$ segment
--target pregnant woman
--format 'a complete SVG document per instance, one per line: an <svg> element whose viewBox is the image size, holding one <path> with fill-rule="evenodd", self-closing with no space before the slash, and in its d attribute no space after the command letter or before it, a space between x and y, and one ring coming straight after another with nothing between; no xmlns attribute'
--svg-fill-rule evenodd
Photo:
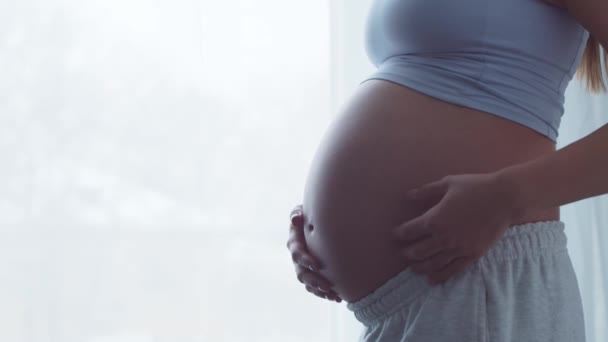
<svg viewBox="0 0 608 342"><path fill-rule="evenodd" d="M595 93L603 88L599 44L608 47L608 0L375 0L370 8L366 33L366 52L378 70L364 80L327 129L310 166L302 203L293 210L288 244L298 279L315 295L340 302L343 298L364 327L360 341L462 341L556 341L581 342L585 340L583 310L577 281L566 246L567 241L558 206L608 192L608 125L556 152L556 143L566 88L578 68ZM414 197L406 196L411 189L420 189Z"/></svg>

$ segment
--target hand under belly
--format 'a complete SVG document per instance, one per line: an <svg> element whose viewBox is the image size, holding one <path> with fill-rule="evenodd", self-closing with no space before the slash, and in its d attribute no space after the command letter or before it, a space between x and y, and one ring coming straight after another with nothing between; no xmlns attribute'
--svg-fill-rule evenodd
<svg viewBox="0 0 608 342"><path fill-rule="evenodd" d="M402 87L386 82L372 80L365 82L326 132L313 159L306 183L303 202L306 241L310 251L322 264L321 274L334 284L334 290L346 301L353 302L368 294L405 268L398 242L392 239L392 229L399 224L424 213L429 208L416 208L402 198L407 190L451 174L489 172L554 151L554 143L524 127L480 112L443 103ZM558 219L556 208L528 219Z"/></svg>

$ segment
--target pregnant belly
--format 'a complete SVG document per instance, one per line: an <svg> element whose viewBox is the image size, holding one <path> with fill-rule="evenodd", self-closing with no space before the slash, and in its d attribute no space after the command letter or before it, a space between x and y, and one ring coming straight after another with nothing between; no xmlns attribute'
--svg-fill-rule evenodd
<svg viewBox="0 0 608 342"><path fill-rule="evenodd" d="M407 190L451 174L490 172L555 151L555 144L545 137L526 127L487 113L443 102L394 83L380 80L368 80L361 85L326 131L313 159L305 186L303 203L306 241L310 251L322 264L321 274L334 284L334 290L346 301L353 302L368 294L405 268L397 242L391 239L391 229L400 223L424 213L428 208L413 207L402 199ZM559 208L551 208L545 211L532 214L517 223L559 219Z"/></svg>

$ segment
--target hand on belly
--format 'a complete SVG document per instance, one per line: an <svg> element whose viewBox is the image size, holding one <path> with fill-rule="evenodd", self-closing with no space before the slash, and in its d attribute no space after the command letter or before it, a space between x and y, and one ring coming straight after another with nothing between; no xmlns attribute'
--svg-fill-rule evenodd
<svg viewBox="0 0 608 342"><path fill-rule="evenodd" d="M352 145L351 151L356 151L356 155L351 155L345 150L337 152L333 149L319 155L308 178L303 205L305 216L310 220L304 224L315 229L305 229L306 240L310 251L324 266L319 272L334 285L335 290L345 301L353 301L382 284L388 278L404 268L405 262L399 255L398 242L394 240L390 230L400 223L418 213L420 209L406 204L402 199L402 178L407 177L411 179L406 172L400 172L397 167L389 168L391 161L385 159L388 154L376 153L363 146Z"/></svg>
<svg viewBox="0 0 608 342"><path fill-rule="evenodd" d="M423 214L398 226L394 229L395 238L401 241L402 255L414 272L428 275L431 285L441 283L459 274L481 257L501 238L512 223L517 219L513 204L514 197L507 187L502 185L492 173L452 175L417 188L411 202L416 202L431 208Z"/></svg>
<svg viewBox="0 0 608 342"><path fill-rule="evenodd" d="M401 245L394 237L392 231L395 227L424 213L429 207L405 201L405 191L449 175L473 173L486 173L554 151L554 144L527 129L482 113L439 103L401 87L367 81L331 125L322 140L313 159L305 185L303 209L314 230L306 230L306 239L310 250L326 267L320 271L334 286L341 298L350 302L367 294L407 267L401 251ZM485 223L491 222L495 217L487 217ZM549 212L544 216L555 215L559 212Z"/></svg>

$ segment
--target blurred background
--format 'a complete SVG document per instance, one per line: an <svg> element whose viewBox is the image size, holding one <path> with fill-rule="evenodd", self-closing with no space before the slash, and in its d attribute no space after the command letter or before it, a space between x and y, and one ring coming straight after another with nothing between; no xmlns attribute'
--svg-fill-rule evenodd
<svg viewBox="0 0 608 342"><path fill-rule="evenodd" d="M343 302L339 304L312 296L297 279L286 245L290 212L302 199L305 177L319 140L336 111L373 68L364 53L363 38L366 12L372 0L312 0L299 2L276 0L119 0L0 0L0 342L188 342L211 341L284 342L355 342L362 328ZM608 341L608 197L599 196L562 207L569 247L584 303L588 342ZM566 110L558 142L560 148L581 138L608 122L608 96L587 94L575 78L566 92Z"/></svg>

